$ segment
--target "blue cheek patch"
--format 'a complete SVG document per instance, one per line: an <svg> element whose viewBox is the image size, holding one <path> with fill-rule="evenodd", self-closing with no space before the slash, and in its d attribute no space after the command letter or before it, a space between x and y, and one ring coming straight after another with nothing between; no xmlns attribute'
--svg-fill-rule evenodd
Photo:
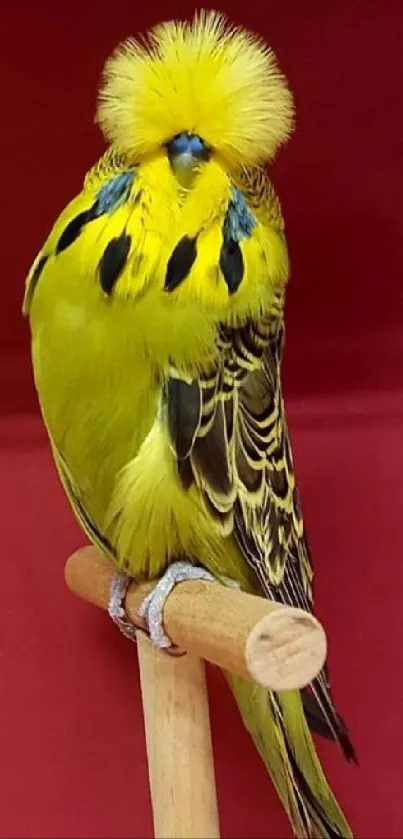
<svg viewBox="0 0 403 839"><path fill-rule="evenodd" d="M96 204L94 211L94 217L97 218L104 214L113 211L127 200L134 180L135 174L133 170L120 174L108 181L99 191L97 195Z"/></svg>
<svg viewBox="0 0 403 839"><path fill-rule="evenodd" d="M225 239L230 239L236 242L240 242L243 238L248 238L257 224L257 220L255 216L248 207L244 197L239 190L234 187L232 189L232 196L228 208L224 224L224 235Z"/></svg>

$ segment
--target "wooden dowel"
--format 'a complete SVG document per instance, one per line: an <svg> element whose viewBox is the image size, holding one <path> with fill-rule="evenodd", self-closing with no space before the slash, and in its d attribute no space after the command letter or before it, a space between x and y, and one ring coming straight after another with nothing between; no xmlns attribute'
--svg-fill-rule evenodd
<svg viewBox="0 0 403 839"><path fill-rule="evenodd" d="M171 657L155 649L144 634L138 633L138 648L150 785L153 811L154 835L159 839L215 839L220 836L207 694L205 680L204 663L192 655Z"/></svg>
<svg viewBox="0 0 403 839"><path fill-rule="evenodd" d="M167 599L164 611L164 622L167 633L175 644L197 657L206 659L222 668L258 682L268 688L278 691L301 688L309 683L317 675L324 663L326 655L326 638L323 628L313 616L299 609L280 605L220 584L201 581L191 581L178 584ZM95 547L86 547L73 554L67 562L65 573L68 586L75 593L98 606L107 608L110 583L114 568ZM153 586L152 582L130 586L126 599L126 610L132 621L140 628L144 628L144 624L138 613L141 602Z"/></svg>

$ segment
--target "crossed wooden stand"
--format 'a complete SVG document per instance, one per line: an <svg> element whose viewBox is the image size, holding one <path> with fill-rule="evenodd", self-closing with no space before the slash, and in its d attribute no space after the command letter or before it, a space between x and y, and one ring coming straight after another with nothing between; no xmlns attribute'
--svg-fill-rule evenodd
<svg viewBox="0 0 403 839"><path fill-rule="evenodd" d="M168 597L164 611L164 625L172 641L188 654L175 657L156 650L143 632L138 632L138 650L155 838L160 839L217 839L220 835L204 664L205 660L277 691L302 688L318 674L326 659L326 637L323 629L314 617L299 609L280 605L220 584L202 581L179 583ZM85 547L71 556L67 562L65 572L68 586L75 594L106 610L113 568L94 547ZM139 629L145 629L138 612L141 603L153 586L150 582L131 586L126 597L126 612Z"/></svg>

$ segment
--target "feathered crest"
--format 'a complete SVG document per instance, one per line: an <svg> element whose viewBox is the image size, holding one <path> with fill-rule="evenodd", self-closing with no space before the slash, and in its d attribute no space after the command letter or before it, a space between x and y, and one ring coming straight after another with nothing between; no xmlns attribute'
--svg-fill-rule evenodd
<svg viewBox="0 0 403 839"><path fill-rule="evenodd" d="M293 99L285 78L279 69L274 53L258 37L246 30L230 25L221 13L197 12L191 23L172 21L159 24L142 40L129 39L122 43L106 63L99 99L97 118L106 138L119 150L130 155L135 160L154 151L178 133L188 131L199 135L225 158L229 166L254 165L273 157L277 149L289 136L293 123Z"/></svg>

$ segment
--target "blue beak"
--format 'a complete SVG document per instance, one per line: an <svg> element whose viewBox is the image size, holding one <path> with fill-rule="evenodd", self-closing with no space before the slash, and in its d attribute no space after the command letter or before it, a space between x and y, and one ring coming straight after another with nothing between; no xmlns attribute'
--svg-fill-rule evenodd
<svg viewBox="0 0 403 839"><path fill-rule="evenodd" d="M191 134L187 132L182 132L174 137L167 145L169 158L173 161L178 161L178 158L183 158L193 164L199 161L205 161L209 159L211 152L209 148L202 138L197 135Z"/></svg>

